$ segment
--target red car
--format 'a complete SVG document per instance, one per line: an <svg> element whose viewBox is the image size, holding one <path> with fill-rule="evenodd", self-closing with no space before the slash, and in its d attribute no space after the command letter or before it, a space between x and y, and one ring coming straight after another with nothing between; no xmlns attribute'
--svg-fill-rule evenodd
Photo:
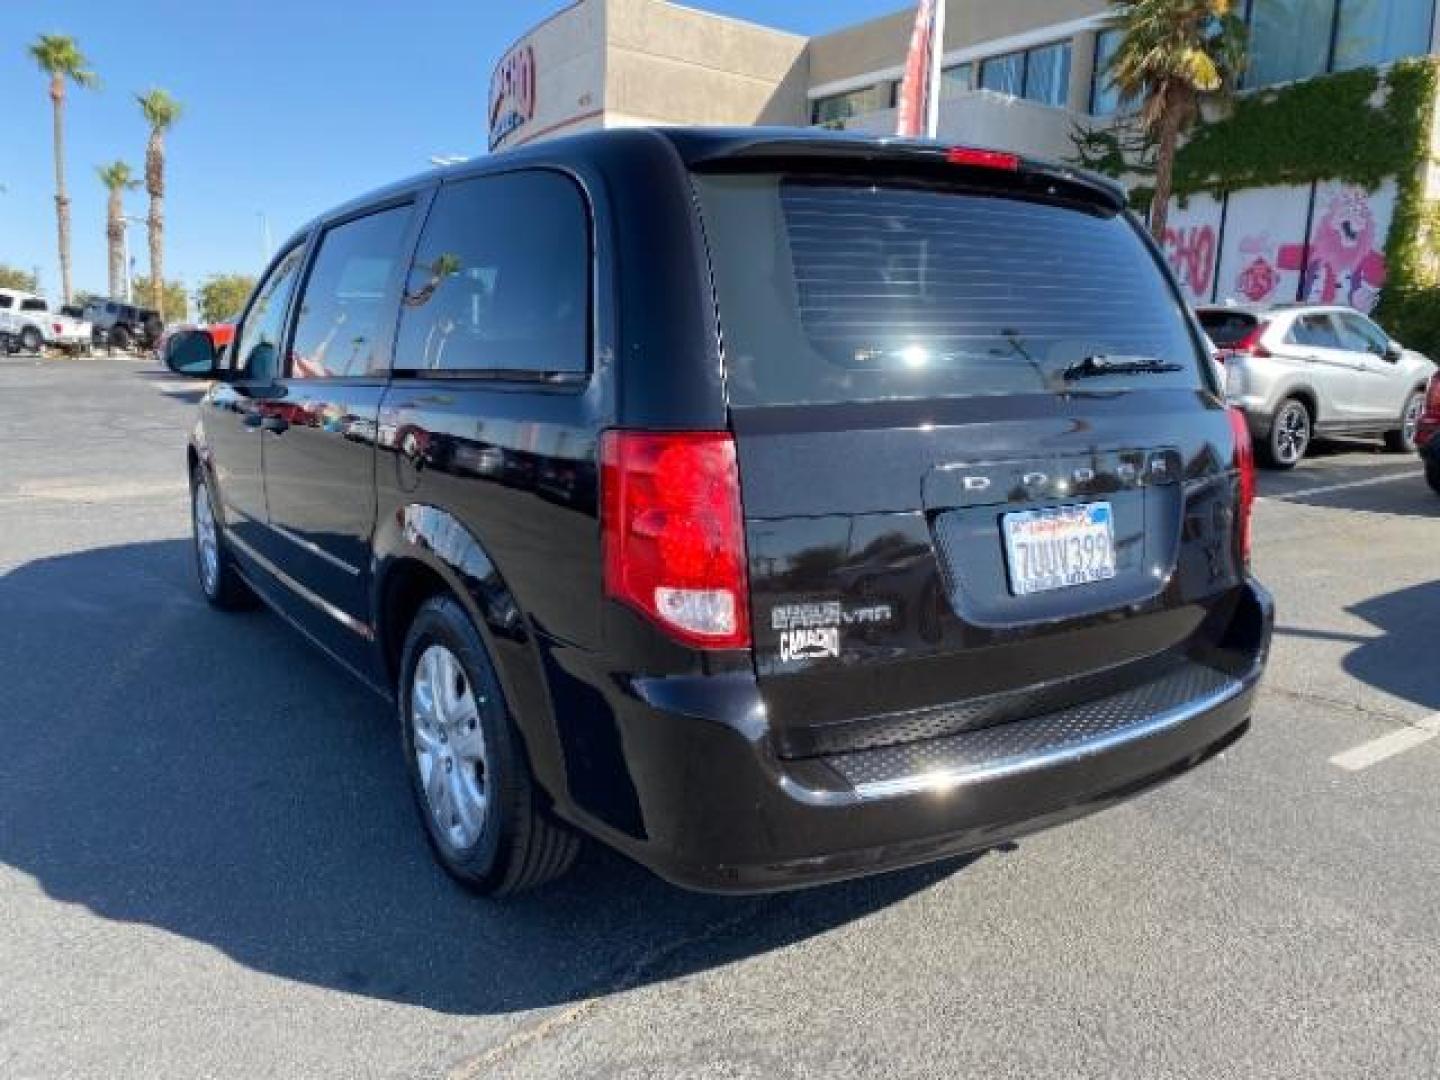
<svg viewBox="0 0 1440 1080"><path fill-rule="evenodd" d="M233 342L235 331L235 319L214 323L204 327L210 335L217 350L227 347Z"/></svg>
<svg viewBox="0 0 1440 1080"><path fill-rule="evenodd" d="M1440 374L1432 378L1427 394L1424 411L1419 420L1416 433L1416 442L1426 467L1426 477L1431 487L1440 495Z"/></svg>

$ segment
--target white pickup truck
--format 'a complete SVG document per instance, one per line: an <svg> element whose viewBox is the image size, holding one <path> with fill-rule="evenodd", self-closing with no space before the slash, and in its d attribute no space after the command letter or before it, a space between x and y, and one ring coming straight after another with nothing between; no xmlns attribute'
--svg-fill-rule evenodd
<svg viewBox="0 0 1440 1080"><path fill-rule="evenodd" d="M71 352L89 352L93 343L93 328L89 322L63 313L42 297L32 293L10 289L0 289L0 328L6 329L19 340L22 350L28 352L39 352L45 345Z"/></svg>

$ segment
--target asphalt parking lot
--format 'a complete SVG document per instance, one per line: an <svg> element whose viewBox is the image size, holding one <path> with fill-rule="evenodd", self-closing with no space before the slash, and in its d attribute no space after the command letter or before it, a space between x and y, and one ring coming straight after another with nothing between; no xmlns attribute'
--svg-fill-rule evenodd
<svg viewBox="0 0 1440 1080"><path fill-rule="evenodd" d="M40 360L0 358L0 1077L258 1077L1437 1076L1440 1066L1440 672L1440 506L1414 462L1362 445L1326 448L1292 475L1262 475L1256 565L1280 605L1275 655L1250 736L1202 769L1120 808L969 861L797 894L740 900L688 895L593 847L559 886L499 905L478 901L456 888L432 864L414 820L388 711L270 614L220 615L204 607L192 582L181 445L199 389L134 359Z"/></svg>

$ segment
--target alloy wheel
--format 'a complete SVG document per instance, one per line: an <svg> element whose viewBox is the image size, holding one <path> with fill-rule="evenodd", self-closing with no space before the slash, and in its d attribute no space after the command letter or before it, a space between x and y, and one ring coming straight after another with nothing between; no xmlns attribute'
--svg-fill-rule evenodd
<svg viewBox="0 0 1440 1080"><path fill-rule="evenodd" d="M475 845L483 832L489 804L489 755L479 711L486 699L483 694L477 695L457 656L446 646L434 642L426 647L415 666L411 681L410 706L414 752L427 807L437 831L454 850L463 851Z"/></svg>
<svg viewBox="0 0 1440 1080"><path fill-rule="evenodd" d="M206 484L202 480L194 484L193 501L194 536L199 570L203 587L208 595L214 597L218 592L220 573L219 546L217 529L213 509Z"/></svg>
<svg viewBox="0 0 1440 1080"><path fill-rule="evenodd" d="M1294 401L1287 403L1275 420L1276 430L1274 441L1276 457L1282 464L1289 465L1299 462L1304 456L1310 440L1309 418L1303 406Z"/></svg>
<svg viewBox="0 0 1440 1080"><path fill-rule="evenodd" d="M1414 449L1420 420L1424 410L1424 400L1420 394L1414 394L1408 402L1406 408L1402 423L1402 438L1406 448Z"/></svg>

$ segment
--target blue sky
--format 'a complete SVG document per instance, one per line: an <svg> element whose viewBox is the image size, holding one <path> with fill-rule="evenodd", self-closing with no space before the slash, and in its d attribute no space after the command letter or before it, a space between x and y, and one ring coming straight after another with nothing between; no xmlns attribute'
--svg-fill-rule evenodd
<svg viewBox="0 0 1440 1080"><path fill-rule="evenodd" d="M51 146L51 112L43 78L24 51L42 31L75 35L103 82L100 92L72 91L67 111L67 148L76 289L105 291L104 193L94 167L120 157L142 169L146 131L133 95L156 84L180 98L187 112L168 140L167 274L193 288L212 272L255 272L261 253L261 212L276 241L317 212L374 186L425 169L430 154L479 154L486 148L485 111L491 65L510 43L565 0L412 0L400 4L361 0L47 0L9 6L0 23L0 98L6 113L0 136L0 262L41 270L42 286L58 296ZM906 0L699 0L698 6L804 33L833 29L904 7ZM143 229L130 232L138 273L148 272ZM129 196L126 212L143 218L147 201L142 190Z"/></svg>

